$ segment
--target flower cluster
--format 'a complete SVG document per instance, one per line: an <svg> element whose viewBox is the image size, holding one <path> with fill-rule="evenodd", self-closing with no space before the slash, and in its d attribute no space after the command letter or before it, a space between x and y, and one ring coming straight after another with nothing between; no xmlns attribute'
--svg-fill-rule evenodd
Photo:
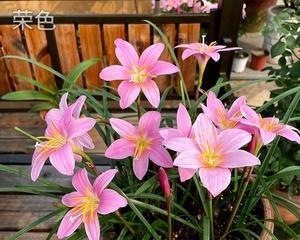
<svg viewBox="0 0 300 240"><path fill-rule="evenodd" d="M163 11L170 12L175 12L180 13L184 12L203 13L209 13L213 10L217 9L218 7L218 3L213 3L209 1L205 0L161 0L160 3L160 7Z"/></svg>

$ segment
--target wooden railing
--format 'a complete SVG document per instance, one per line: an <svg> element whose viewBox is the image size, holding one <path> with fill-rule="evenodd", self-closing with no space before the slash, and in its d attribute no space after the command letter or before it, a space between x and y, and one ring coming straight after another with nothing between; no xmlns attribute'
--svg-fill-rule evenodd
<svg viewBox="0 0 300 240"><path fill-rule="evenodd" d="M103 83L98 76L102 68L109 65L118 63L115 53L114 38L122 38L131 42L136 48L140 52L153 43L161 41L159 36L150 25L144 23L143 20L147 19L158 25L166 35L173 46L182 43L199 42L201 33L206 34L208 42L217 40L222 41L227 38L229 44L234 44L237 34L237 28L240 17L228 16L231 11L230 6L236 9L241 8L242 1L225 0L221 9L209 14L172 14L160 13L151 8L151 1L82 1L72 4L68 1L42 1L34 4L24 5L21 0L9 6L6 1L0 2L0 55L16 55L33 58L66 74L77 64L81 61L96 57L100 58L99 63L88 69L78 80L78 84L87 88L101 87ZM17 78L16 74L26 75L50 86L56 81L60 86L61 82L48 72L28 63L19 60L4 59L0 60L0 94L18 90L34 89L34 86ZM39 11L41 9L50 11L54 17L56 27L54 31L42 31L38 29L36 20L33 16L32 29L26 28L22 32L20 28L13 31L12 16L12 11L23 8L23 10ZM194 93L197 70L196 60L192 57L182 62L181 57L182 49L176 51L189 93ZM218 64L210 63L205 74L205 86L213 85L221 70L229 73L232 57L231 53L226 53L224 60ZM161 91L170 85L178 85L178 79L174 76L163 76L156 79ZM171 56L166 48L162 55L162 59L172 61ZM111 82L111 87L117 87L118 82Z"/></svg>

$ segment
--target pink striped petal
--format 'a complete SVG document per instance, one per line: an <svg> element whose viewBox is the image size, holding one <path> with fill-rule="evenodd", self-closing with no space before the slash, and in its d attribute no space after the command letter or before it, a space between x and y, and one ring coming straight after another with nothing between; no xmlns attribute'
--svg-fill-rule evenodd
<svg viewBox="0 0 300 240"><path fill-rule="evenodd" d="M60 240L61 239L71 236L70 235L75 232L75 230L79 227L82 222L82 216L76 217L74 209L72 209L65 215L61 222L57 232L57 236Z"/></svg>
<svg viewBox="0 0 300 240"><path fill-rule="evenodd" d="M130 137L135 135L137 131L137 130L133 125L129 123L124 120L115 118L111 118L110 121L110 123L113 129L121 136L127 138L125 137Z"/></svg>
<svg viewBox="0 0 300 240"><path fill-rule="evenodd" d="M62 147L56 151L51 154L49 158L51 163L61 174L70 176L73 175L75 166L75 160L71 145L67 143Z"/></svg>
<svg viewBox="0 0 300 240"><path fill-rule="evenodd" d="M68 107L67 102L68 96L68 92L67 92L64 94L63 95L60 100L59 106L60 110L66 110Z"/></svg>
<svg viewBox="0 0 300 240"><path fill-rule="evenodd" d="M223 104L216 96L214 92L210 91L208 94L207 101L207 108L211 109L212 110L217 112L217 111L222 113L226 113L226 112L225 108Z"/></svg>
<svg viewBox="0 0 300 240"><path fill-rule="evenodd" d="M84 197L84 195L82 193L78 192L72 192L68 194L67 194L62 197L62 202L65 206L70 207L74 207L81 204L79 203L82 203L82 197Z"/></svg>
<svg viewBox="0 0 300 240"><path fill-rule="evenodd" d="M86 134L88 132L93 128L96 123L96 120L92 118L90 118L84 117L86 118L82 118L71 121L67 131L68 131L68 137L70 138L79 137Z"/></svg>
<svg viewBox="0 0 300 240"><path fill-rule="evenodd" d="M129 72L128 71L125 67L118 65L112 65L102 69L102 70L99 75L100 79L102 79L106 81L123 80L129 80L130 78Z"/></svg>
<svg viewBox="0 0 300 240"><path fill-rule="evenodd" d="M96 193L97 191L98 196L100 197L103 191L113 179L117 173L119 171L115 169L111 169L104 172L96 178L95 182L94 180L93 189Z"/></svg>
<svg viewBox="0 0 300 240"><path fill-rule="evenodd" d="M197 169L204 166L200 158L200 153L196 151L186 151L181 153L175 158L174 163L174 165L182 168Z"/></svg>
<svg viewBox="0 0 300 240"><path fill-rule="evenodd" d="M177 113L177 127L184 135L184 136L188 137L189 136L191 131L192 125L191 119L187 110L184 105L180 103Z"/></svg>
<svg viewBox="0 0 300 240"><path fill-rule="evenodd" d="M173 162L171 157L167 150L165 149L161 146L151 146L153 147L149 148L148 152L150 160L156 164L157 165L166 168L172 168L173 166Z"/></svg>
<svg viewBox="0 0 300 240"><path fill-rule="evenodd" d="M164 140L163 143L167 148L177 152L192 151L199 151L199 149L196 141L190 138L182 137L174 137L176 138L172 138Z"/></svg>
<svg viewBox="0 0 300 240"><path fill-rule="evenodd" d="M183 135L181 131L177 129L171 128L163 128L159 130L159 134L166 140L173 138L182 137L183 137Z"/></svg>
<svg viewBox="0 0 300 240"><path fill-rule="evenodd" d="M82 108L84 105L86 98L87 97L83 95L81 96L70 106L73 107L73 115L76 119L80 117L80 115Z"/></svg>
<svg viewBox="0 0 300 240"><path fill-rule="evenodd" d="M84 168L79 170L74 174L74 175L72 179L72 184L77 191L84 195L86 195L88 189L90 191L92 188L92 186L88 178L87 170Z"/></svg>
<svg viewBox="0 0 300 240"><path fill-rule="evenodd" d="M143 154L140 158L136 159L133 160L133 170L136 177L140 180L142 180L146 173L148 169L149 161L148 155L147 154Z"/></svg>
<svg viewBox="0 0 300 240"><path fill-rule="evenodd" d="M125 198L115 191L111 189L104 189L100 197L100 203L98 209L98 213L102 214L103 215L109 214L113 212L114 212L120 208L124 207L127 205L127 201Z"/></svg>
<svg viewBox="0 0 300 240"><path fill-rule="evenodd" d="M199 50L189 49L185 49L182 54L182 59L184 60L193 55L199 54Z"/></svg>
<svg viewBox="0 0 300 240"><path fill-rule="evenodd" d="M90 134L85 133L87 134L83 134L83 135L78 137L77 140L79 144L86 148L90 149L94 149L95 147L94 142L93 144L92 138L88 135Z"/></svg>
<svg viewBox="0 0 300 240"><path fill-rule="evenodd" d="M141 55L141 56L138 63L139 66L151 66L151 67L156 63L164 49L164 44L160 43L156 43L158 44L154 44L145 49Z"/></svg>
<svg viewBox="0 0 300 240"><path fill-rule="evenodd" d="M243 95L242 97L240 97L234 101L232 105L228 111L228 117L231 118L240 118L241 116L241 107L245 105L246 105L246 99Z"/></svg>
<svg viewBox="0 0 300 240"><path fill-rule="evenodd" d="M251 134L243 130L239 129L225 129L227 130L223 130L219 135L219 139L222 153L223 152L229 152L234 151L239 149L251 141Z"/></svg>
<svg viewBox="0 0 300 240"><path fill-rule="evenodd" d="M231 173L229 169L221 168L200 168L199 171L200 178L203 185L212 195L214 198L218 195L229 186L231 179Z"/></svg>
<svg viewBox="0 0 300 240"><path fill-rule="evenodd" d="M180 181L183 182L192 178L197 171L197 169L182 168L180 167L179 166L178 170L180 178Z"/></svg>
<svg viewBox="0 0 300 240"><path fill-rule="evenodd" d="M208 51L206 54L210 57L216 62L219 61L220 57L220 54L218 52L214 52Z"/></svg>
<svg viewBox="0 0 300 240"><path fill-rule="evenodd" d="M132 65L136 65L138 64L138 60L139 58L137 53L134 47L128 42L121 39L116 39L115 42L116 48L115 52L118 59L122 65L127 67L131 69Z"/></svg>
<svg viewBox="0 0 300 240"><path fill-rule="evenodd" d="M47 160L51 153L49 150L46 151L41 148L42 147L37 146L33 154L31 168L31 179L34 181L36 181L40 174L41 170L44 165L46 160Z"/></svg>
<svg viewBox="0 0 300 240"><path fill-rule="evenodd" d="M256 157L250 153L246 151L242 150L237 150L232 152L228 152L222 156L224 157L219 165L219 166L225 168L236 168L250 166L260 165L260 160Z"/></svg>
<svg viewBox="0 0 300 240"><path fill-rule="evenodd" d="M137 84L132 82L126 81L122 81L118 88L118 93L121 99L120 100L120 106L123 110L124 109L130 106L137 98L140 92L140 86Z"/></svg>
<svg viewBox="0 0 300 240"><path fill-rule="evenodd" d="M259 117L257 113L250 107L246 105L242 106L241 107L241 111L244 116L248 121L246 122L250 125L255 126L259 126Z"/></svg>
<svg viewBox="0 0 300 240"><path fill-rule="evenodd" d="M141 83L140 82L140 86L145 96L150 103L154 108L157 108L159 106L160 100L160 94L159 89L155 81L151 80L146 80L145 82Z"/></svg>
<svg viewBox="0 0 300 240"><path fill-rule="evenodd" d="M262 129L259 129L260 135L261 138L264 144L265 145L269 144L271 142L275 139L276 135L276 134L270 131L266 131Z"/></svg>
<svg viewBox="0 0 300 240"><path fill-rule="evenodd" d="M160 124L161 119L161 115L159 112L153 111L149 111L142 115L141 119L139 121L139 129L143 132L149 132L158 131Z"/></svg>
<svg viewBox="0 0 300 240"><path fill-rule="evenodd" d="M84 221L85 231L89 240L99 240L100 238L100 227L99 220L97 214L97 212L96 211L93 215L88 218L84 219Z"/></svg>
<svg viewBox="0 0 300 240"><path fill-rule="evenodd" d="M162 61L157 61L153 66L150 71L151 76L152 75L159 76L159 75L172 74L180 71L179 70L175 65L174 65L168 62Z"/></svg>
<svg viewBox="0 0 300 240"><path fill-rule="evenodd" d="M123 159L133 155L135 150L135 143L131 141L122 138L113 142L105 152L105 157L113 159Z"/></svg>
<svg viewBox="0 0 300 240"><path fill-rule="evenodd" d="M300 137L298 133L297 132L296 133L297 129L288 125L283 125L281 129L278 131L276 133L281 136L291 141L294 141L298 143L299 145L300 143Z"/></svg>
<svg viewBox="0 0 300 240"><path fill-rule="evenodd" d="M62 118L63 114L59 109L54 108L54 109L49 110L45 116L45 120L47 124L51 124L52 121L56 126L57 124L57 122Z"/></svg>

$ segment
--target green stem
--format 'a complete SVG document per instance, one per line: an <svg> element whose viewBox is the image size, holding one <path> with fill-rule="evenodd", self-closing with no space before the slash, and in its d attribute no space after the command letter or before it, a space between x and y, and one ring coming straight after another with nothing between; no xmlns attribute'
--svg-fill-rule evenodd
<svg viewBox="0 0 300 240"><path fill-rule="evenodd" d="M74 153L79 155L81 156L87 161L86 164L92 171L95 176L99 176L100 174L100 173L95 166L93 161L85 152L80 149L76 147L72 147L74 148L72 149Z"/></svg>
<svg viewBox="0 0 300 240"><path fill-rule="evenodd" d="M168 226L168 240L172 240L172 213L171 215L172 207L172 196L168 196L167 198L166 196L167 206L167 210Z"/></svg>
<svg viewBox="0 0 300 240"><path fill-rule="evenodd" d="M41 142L43 141L35 137L27 132L23 130L18 127L14 127L15 130L19 132L28 137L36 142Z"/></svg>
<svg viewBox="0 0 300 240"><path fill-rule="evenodd" d="M138 120L140 120L142 114L141 103L141 98L139 93L137 100L137 106Z"/></svg>
<svg viewBox="0 0 300 240"><path fill-rule="evenodd" d="M195 99L196 101L199 97L200 92L203 81L203 77L206 65L207 64L203 64L199 63L199 76L197 84L197 87L195 95Z"/></svg>
<svg viewBox="0 0 300 240"><path fill-rule="evenodd" d="M214 223L213 210L212 195L210 194L208 195L209 199L209 211L210 227L211 239L214 240Z"/></svg>
<svg viewBox="0 0 300 240"><path fill-rule="evenodd" d="M132 234L134 236L136 235L135 231L133 229L128 223L120 212L118 210L116 211L115 212L115 213L120 220Z"/></svg>

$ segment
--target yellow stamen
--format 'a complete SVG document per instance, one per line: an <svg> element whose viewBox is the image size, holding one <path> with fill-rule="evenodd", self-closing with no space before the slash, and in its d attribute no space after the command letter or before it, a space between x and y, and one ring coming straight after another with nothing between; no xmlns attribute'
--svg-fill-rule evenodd
<svg viewBox="0 0 300 240"><path fill-rule="evenodd" d="M233 120L229 120L226 115L227 114L218 109L216 109L216 112L218 116L218 120L221 125L225 128L234 128L237 124L238 122ZM236 117L238 117L238 114L238 113L234 115L237 115Z"/></svg>
<svg viewBox="0 0 300 240"><path fill-rule="evenodd" d="M143 136L138 137L136 140L136 146L134 154L134 159L139 159L144 152L149 146L151 143L151 141L142 135Z"/></svg>
<svg viewBox="0 0 300 240"><path fill-rule="evenodd" d="M268 119L263 119L260 115L259 117L260 122L260 126L263 130L268 131L275 132L280 126L281 125L277 123L275 117L273 117L271 121L266 120Z"/></svg>
<svg viewBox="0 0 300 240"><path fill-rule="evenodd" d="M213 150L211 146L207 144L207 145L201 155L201 158L204 163L206 167L210 168L214 168L218 166L220 164L221 160L221 156L214 148Z"/></svg>
<svg viewBox="0 0 300 240"><path fill-rule="evenodd" d="M140 83L144 82L148 77L156 77L148 74L147 75L145 68L136 66L133 66L133 71L131 73L131 80L130 80L131 82Z"/></svg>

